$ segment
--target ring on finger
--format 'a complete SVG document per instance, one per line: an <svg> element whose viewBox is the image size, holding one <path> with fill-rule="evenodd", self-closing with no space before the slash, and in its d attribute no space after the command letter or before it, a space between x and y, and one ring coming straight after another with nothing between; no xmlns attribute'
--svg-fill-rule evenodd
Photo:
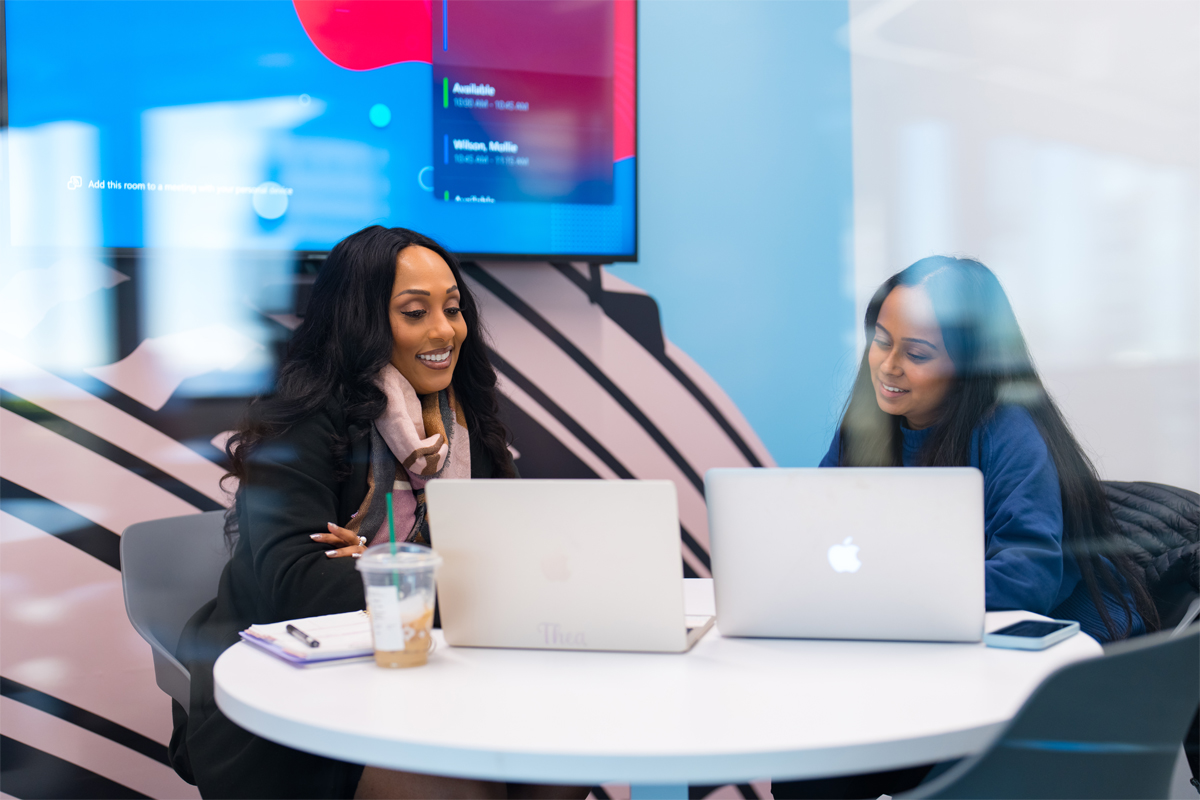
<svg viewBox="0 0 1200 800"><path fill-rule="evenodd" d="M357 537L359 546L365 547L367 543L366 537L361 535Z"/></svg>

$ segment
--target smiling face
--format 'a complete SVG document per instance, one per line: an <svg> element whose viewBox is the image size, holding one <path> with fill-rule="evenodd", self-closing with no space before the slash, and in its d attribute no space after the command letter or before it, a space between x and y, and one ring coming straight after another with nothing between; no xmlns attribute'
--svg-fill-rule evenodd
<svg viewBox="0 0 1200 800"><path fill-rule="evenodd" d="M415 245L404 248L398 256L389 309L389 317L393 338L391 362L410 383L418 395L432 394L450 386L460 348L468 333L459 305L460 294L452 271L444 259L432 250Z"/></svg>
<svg viewBox="0 0 1200 800"><path fill-rule="evenodd" d="M911 429L927 428L936 422L954 377L954 366L948 355L932 304L926 291L920 286L897 286L888 295L881 306L868 356L872 381L879 407L888 414L903 416Z"/></svg>

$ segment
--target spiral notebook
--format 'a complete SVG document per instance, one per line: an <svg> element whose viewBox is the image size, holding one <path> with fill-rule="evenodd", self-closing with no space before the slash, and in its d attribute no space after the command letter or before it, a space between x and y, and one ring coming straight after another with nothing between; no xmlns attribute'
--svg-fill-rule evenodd
<svg viewBox="0 0 1200 800"><path fill-rule="evenodd" d="M255 624L239 633L242 640L295 666L313 666L362 660L374 657L369 615L364 611L349 612L291 620L267 624ZM286 631L289 623L320 643L317 647L310 646Z"/></svg>

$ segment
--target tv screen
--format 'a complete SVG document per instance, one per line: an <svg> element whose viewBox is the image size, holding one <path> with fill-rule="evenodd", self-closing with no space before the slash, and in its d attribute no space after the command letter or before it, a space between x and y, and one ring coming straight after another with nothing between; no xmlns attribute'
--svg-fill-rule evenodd
<svg viewBox="0 0 1200 800"><path fill-rule="evenodd" d="M11 246L212 249L239 251L324 251L349 233L370 224L408 227L432 236L462 256L612 261L636 257L635 80L635 9L632 0L273 0L238 3L182 0L8 0L4 4L8 91Z"/></svg>

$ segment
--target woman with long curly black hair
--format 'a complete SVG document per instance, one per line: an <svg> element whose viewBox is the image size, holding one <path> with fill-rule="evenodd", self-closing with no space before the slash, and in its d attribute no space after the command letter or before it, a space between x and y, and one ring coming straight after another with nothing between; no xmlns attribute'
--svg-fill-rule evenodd
<svg viewBox="0 0 1200 800"><path fill-rule="evenodd" d="M219 653L237 641L239 631L253 624L363 609L364 590L353 559L373 540L387 539L386 491L392 489L397 534L411 541L430 542L424 506L424 482L436 477L516 478L505 428L499 420L495 373L487 357L485 333L476 303L454 257L431 239L406 229L373 226L347 237L333 249L317 276L306 312L281 364L274 394L252 402L244 426L226 446L239 487L226 527L233 554L220 580L218 597L195 614L183 634L178 654L191 671L191 703L186 715L177 706L171 758L181 773L191 772L204 797L505 797L514 787L368 768L286 748L242 730L221 713L214 703L212 667ZM340 690L331 671L330 691Z"/></svg>

